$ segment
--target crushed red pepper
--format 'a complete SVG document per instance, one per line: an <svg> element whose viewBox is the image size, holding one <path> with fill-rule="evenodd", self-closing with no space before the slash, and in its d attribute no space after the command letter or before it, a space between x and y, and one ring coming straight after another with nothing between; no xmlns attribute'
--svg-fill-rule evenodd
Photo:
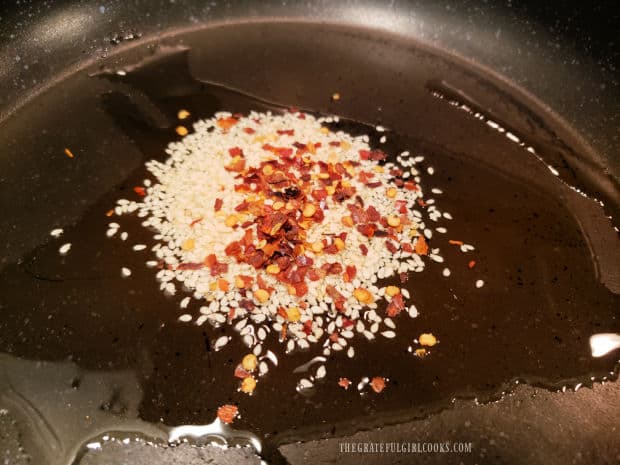
<svg viewBox="0 0 620 465"><path fill-rule="evenodd" d="M141 186L135 186L133 189L135 193L139 194L138 195L143 197L146 196L146 191L145 187Z"/></svg>
<svg viewBox="0 0 620 465"><path fill-rule="evenodd" d="M370 380L370 385L374 392L376 393L380 393L385 389L386 385L386 379L382 377L373 377L371 381Z"/></svg>
<svg viewBox="0 0 620 465"><path fill-rule="evenodd" d="M226 404L218 408L217 412L217 416L219 420L226 424L231 424L238 415L238 407L230 404Z"/></svg>
<svg viewBox="0 0 620 465"><path fill-rule="evenodd" d="M350 386L351 382L348 378L340 378L338 382L338 385L346 390L348 390L349 386Z"/></svg>

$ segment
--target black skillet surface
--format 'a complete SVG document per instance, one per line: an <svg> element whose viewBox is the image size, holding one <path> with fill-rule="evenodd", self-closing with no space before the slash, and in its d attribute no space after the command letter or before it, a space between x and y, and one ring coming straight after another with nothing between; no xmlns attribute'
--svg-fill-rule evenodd
<svg viewBox="0 0 620 465"><path fill-rule="evenodd" d="M595 362L587 356L587 335L600 331L618 331L616 317L617 299L594 279L596 266L605 285L617 287L617 245L604 255L600 250L617 239L593 205L572 194L535 159L470 116L431 96L432 89L454 97L455 88L473 96L492 117L523 137L560 171L564 180L604 197L606 177L584 177L576 158L595 168L598 161L582 155L587 151L568 135L558 140L564 129L550 117L508 88L411 43L355 30L318 26L263 24L216 29L169 42L190 47L190 73L185 75L185 54L162 49L137 49L106 65L113 70L170 51L177 61L154 61L147 76L133 82L134 87L82 74L64 82L7 121L2 135L13 156L5 160L6 179L29 180L4 185L3 200L18 232L6 230L9 244L26 246L29 241L19 229L19 215L26 213L32 230L43 236L53 226L77 223L69 233L77 252L78 264L49 253L59 242L27 254L20 265L4 267L3 281L5 314L3 349L15 356L49 360L72 359L81 369L137 371L146 395L140 404L140 417L155 422L161 417L166 424L206 423L225 394L209 384L205 364L225 366L227 362L204 353L204 338L214 335L175 325L176 306L159 295L147 273L137 281L122 281L112 274L136 256L122 252L103 237L106 218L83 220L96 217L142 173L133 171L145 157L155 157L172 137L172 117L179 106L194 105L193 114L206 116L219 105L238 105L240 110L260 104L219 89L200 88L191 76L222 82L278 102L342 114L373 123L381 122L407 135L392 137L391 146L424 151L444 175L440 187L456 185L450 210L455 213L462 202L464 219L454 230L480 238L480 258L489 267L481 271L490 282L501 275L502 286L479 296L464 287L454 293L472 300L473 316L446 307L422 323L445 333L446 350L424 368L383 400L339 399L334 392L326 394L326 403L354 402L341 411L295 397L279 406L274 403L292 389L286 376L248 408L243 425L258 431L277 443L351 431L346 420L352 416L362 425L374 426L422 415L459 394L492 396L516 378L558 386L603 375L613 367L613 358ZM354 369L379 365L393 347L371 348L380 358L358 362ZM500 316L489 316L486 299L516 306ZM595 254L594 262L569 210L580 218ZM442 299L437 280L426 278L437 297L421 303L421 311ZM337 107L328 102L332 91L340 91L345 98ZM76 159L68 160L62 151L66 145L76 152ZM60 119L39 108L58 108ZM8 189L21 201L8 203ZM402 358L386 366L394 373ZM344 415L342 411L364 411L365 415ZM62 204L61 212L48 206ZM515 290L526 287L519 298ZM89 244L80 252L79 243Z"/></svg>

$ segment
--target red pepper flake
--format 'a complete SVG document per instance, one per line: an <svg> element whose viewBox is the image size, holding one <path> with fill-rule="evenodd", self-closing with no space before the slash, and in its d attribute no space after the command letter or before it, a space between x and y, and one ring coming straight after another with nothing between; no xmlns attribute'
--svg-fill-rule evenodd
<svg viewBox="0 0 620 465"><path fill-rule="evenodd" d="M368 247L364 244L360 244L359 247L362 253L362 255L367 256L368 252Z"/></svg>
<svg viewBox="0 0 620 465"><path fill-rule="evenodd" d="M304 322L302 330L303 330L306 335L311 335L312 333L313 320L308 320Z"/></svg>
<svg viewBox="0 0 620 465"><path fill-rule="evenodd" d="M175 268L178 270L198 270L204 268L205 264L204 263L190 262L184 262L186 263L181 263Z"/></svg>
<svg viewBox="0 0 620 465"><path fill-rule="evenodd" d="M308 287L304 281L298 283L292 284L295 289L295 295L298 297L302 297L307 294L309 290Z"/></svg>
<svg viewBox="0 0 620 465"><path fill-rule="evenodd" d="M345 271L343 277L344 282L352 282L354 278L355 279L357 272L357 268L353 265L350 265L346 266Z"/></svg>
<svg viewBox="0 0 620 465"><path fill-rule="evenodd" d="M110 217L114 214L114 210L112 209L111 209L107 211L105 215L108 217Z"/></svg>
<svg viewBox="0 0 620 465"><path fill-rule="evenodd" d="M338 292L336 288L335 287L331 285L327 285L326 290L327 294L331 297L334 302L335 307L336 306L337 310L342 311L344 310L344 304L346 300L342 294Z"/></svg>
<svg viewBox="0 0 620 465"><path fill-rule="evenodd" d="M192 221L190 224L190 227L192 227L201 222L204 219L201 217L197 219Z"/></svg>
<svg viewBox="0 0 620 465"><path fill-rule="evenodd" d="M70 158L74 158L74 155L69 148L65 148L64 151L65 155L69 157Z"/></svg>
<svg viewBox="0 0 620 465"><path fill-rule="evenodd" d="M376 230L376 227L372 224L367 224L369 223L365 224L357 225L357 229L359 232L367 237L373 237Z"/></svg>
<svg viewBox="0 0 620 465"><path fill-rule="evenodd" d="M281 306L277 308L277 314L286 320L288 320L288 315L285 308Z"/></svg>
<svg viewBox="0 0 620 465"><path fill-rule="evenodd" d="M276 148L276 152L279 156L284 157L289 157L293 154L293 150L292 148L284 147L278 147L280 148Z"/></svg>
<svg viewBox="0 0 620 465"><path fill-rule="evenodd" d="M251 374L243 368L242 364L238 364L235 369L234 372L234 376L241 379L247 378Z"/></svg>
<svg viewBox="0 0 620 465"><path fill-rule="evenodd" d="M355 324L354 321L345 317L343 317L342 324L343 328L346 328L344 329L351 327Z"/></svg>
<svg viewBox="0 0 620 465"><path fill-rule="evenodd" d="M234 126L239 121L235 118L233 117L230 117L226 118L222 118L217 120L217 125L222 129L227 130Z"/></svg>
<svg viewBox="0 0 620 465"><path fill-rule="evenodd" d="M290 129L286 130L277 130L277 134L282 135L286 135L293 136L294 134L294 129Z"/></svg>
<svg viewBox="0 0 620 465"><path fill-rule="evenodd" d="M448 240L449 244L453 245L457 245L460 246L464 245L463 241L457 240Z"/></svg>
<svg viewBox="0 0 620 465"><path fill-rule="evenodd" d="M240 307L248 311L249 312L253 311L255 309L255 305L251 300L245 299L243 299L239 301L239 307Z"/></svg>
<svg viewBox="0 0 620 465"><path fill-rule="evenodd" d="M425 236L418 236L415 246L415 251L417 255L426 255L428 254L428 250L429 248L424 237Z"/></svg>
<svg viewBox="0 0 620 465"><path fill-rule="evenodd" d="M226 246L225 251L226 255L231 256L237 257L241 254L242 250L241 243L237 241L232 242Z"/></svg>
<svg viewBox="0 0 620 465"><path fill-rule="evenodd" d="M397 200L395 203L396 208L400 214L405 214L407 213L407 201L403 200Z"/></svg>
<svg viewBox="0 0 620 465"><path fill-rule="evenodd" d="M343 270L342 265L339 263L326 263L321 266L321 267L326 273L327 275L332 274L341 274Z"/></svg>
<svg viewBox="0 0 620 465"><path fill-rule="evenodd" d="M218 408L217 412L217 416L219 420L226 424L232 423L238 414L238 407L230 404L226 404Z"/></svg>
<svg viewBox="0 0 620 465"><path fill-rule="evenodd" d="M382 161L386 159L388 157L387 156L383 151L379 150L370 151L366 150L360 150L359 153L361 159L364 160Z"/></svg>
<svg viewBox="0 0 620 465"><path fill-rule="evenodd" d="M371 381L370 380L370 385L374 392L379 393L380 393L385 389L386 385L386 379L382 377L373 377Z"/></svg>
<svg viewBox="0 0 620 465"><path fill-rule="evenodd" d="M363 183L364 184L368 183L373 177L374 179L375 174L371 172L361 171L360 170L358 177L359 182Z"/></svg>
<svg viewBox="0 0 620 465"><path fill-rule="evenodd" d="M217 257L213 254L209 254L204 261L204 265L210 268L210 272L211 276L216 276L224 273L228 271L228 263L221 263L217 261Z"/></svg>
<svg viewBox="0 0 620 465"><path fill-rule="evenodd" d="M239 147L233 147L229 149L229 153L231 157L241 156L241 157L243 156L243 152L241 148Z"/></svg>
<svg viewBox="0 0 620 465"><path fill-rule="evenodd" d="M387 249L393 254L395 254L398 250L397 246L391 241L390 240L386 240L385 243Z"/></svg>
<svg viewBox="0 0 620 465"><path fill-rule="evenodd" d="M220 211L223 205L223 199L219 198L217 198L214 203L214 211L216 212Z"/></svg>
<svg viewBox="0 0 620 465"><path fill-rule="evenodd" d="M338 385L346 390L348 390L349 386L350 386L351 382L348 378L340 378L338 382Z"/></svg>
<svg viewBox="0 0 620 465"><path fill-rule="evenodd" d="M244 132L248 134L254 134L256 132L253 128L247 127L243 129Z"/></svg>
<svg viewBox="0 0 620 465"><path fill-rule="evenodd" d="M401 294L399 293L394 296L388 305L386 310L389 317L394 317L398 315L404 308L404 302Z"/></svg>
<svg viewBox="0 0 620 465"><path fill-rule="evenodd" d="M381 216L374 206L370 205L366 210L366 214L369 221L373 221L373 222L381 220Z"/></svg>
<svg viewBox="0 0 620 465"><path fill-rule="evenodd" d="M399 275L400 282L403 284L404 284L408 281L408 277L409 277L407 272L401 272Z"/></svg>
<svg viewBox="0 0 620 465"><path fill-rule="evenodd" d="M426 207L427 205L427 203L422 199L418 199L417 202L421 207Z"/></svg>
<svg viewBox="0 0 620 465"><path fill-rule="evenodd" d="M240 157L236 157L230 164L225 166L226 171L237 172L242 172L245 168L245 161L244 159Z"/></svg>
<svg viewBox="0 0 620 465"><path fill-rule="evenodd" d="M137 186L133 188L134 192L143 197L146 196L146 192L145 187L141 186Z"/></svg>
<svg viewBox="0 0 620 465"><path fill-rule="evenodd" d="M475 260L471 260L468 264L468 268L471 269L475 268L476 262Z"/></svg>
<svg viewBox="0 0 620 465"><path fill-rule="evenodd" d="M417 191L418 189L417 185L413 182L412 181L408 181L404 183L404 188L411 191Z"/></svg>

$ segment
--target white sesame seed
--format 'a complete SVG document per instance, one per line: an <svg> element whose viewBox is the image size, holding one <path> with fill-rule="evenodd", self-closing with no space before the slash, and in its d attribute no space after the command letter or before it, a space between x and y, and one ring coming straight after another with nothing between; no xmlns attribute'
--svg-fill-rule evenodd
<svg viewBox="0 0 620 465"><path fill-rule="evenodd" d="M50 234L52 237L56 238L60 237L63 233L65 231L61 228L56 228L51 231Z"/></svg>
<svg viewBox="0 0 620 465"><path fill-rule="evenodd" d="M449 268L444 268L442 272L442 275L445 277L449 277L451 273Z"/></svg>
<svg viewBox="0 0 620 465"><path fill-rule="evenodd" d="M72 246L72 244L70 243L66 243L60 247L59 250L60 255L67 255L70 250Z"/></svg>
<svg viewBox="0 0 620 465"><path fill-rule="evenodd" d="M178 317L179 321L184 322L189 322L192 320L192 316L189 314L184 314Z"/></svg>
<svg viewBox="0 0 620 465"><path fill-rule="evenodd" d="M265 375L269 370L269 368L266 362L262 361L259 364L258 369L259 367L259 375Z"/></svg>
<svg viewBox="0 0 620 465"><path fill-rule="evenodd" d="M235 208L249 196L233 187L238 183L237 174L225 168L234 156L230 150L234 146L242 151L246 167L259 167L262 162L279 158L263 147L263 140L272 140L278 131L278 146L299 150L292 144L297 140L311 140L321 143L309 157L313 177L321 174L321 163L354 162L355 175L347 178L365 207L373 206L383 218L394 213L394 201L400 201L412 213L407 215L412 224L404 224L396 242L416 244L409 231L415 230L431 241L434 233L447 233L446 228L436 223L451 216L440 211L441 203L423 196L424 176L414 165L425 159L405 151L398 156L399 163L379 163L371 157L365 160L361 151L376 153L368 143L368 135L352 136L340 131L325 130L322 124L338 120L334 117L317 118L307 114L302 120L297 113L276 114L252 112L246 117L236 117L238 124L226 131L219 127L217 119L232 117L230 113L218 112L213 118L196 122L193 133L167 147L168 159L163 162L153 160L146 163L150 178L143 181L149 195L136 201L119 199L115 211L118 215L132 213L142 219L142 226L152 231L154 260L148 261L163 291L172 294L183 289L193 297L185 296L180 303L181 308L188 308L192 298L201 301L200 315L194 324L233 325L245 345L258 356L266 349L269 332L290 352L308 349L311 344L322 344L321 350L327 358L335 351L346 351L348 357L354 357L353 340L362 335L370 341L379 334L390 339L396 337L396 321L376 311L386 299L384 284L377 286L379 279L392 279L400 273L423 272L428 262L414 251L393 253L386 247L386 235L365 236L355 227L348 229L344 249L340 245L337 254L306 251L317 269L334 262L356 266L356 278L345 282L341 274L325 276L316 281L305 280L309 290L302 298L289 294L291 287L283 284L276 273L270 275L223 251L233 241L242 241L245 231L256 227L256 220ZM329 196L315 204L324 212L324 219L307 228L305 242L331 247L336 243L335 236L344 231L342 217L350 213L346 203L336 202ZM403 171L402 178L414 180L420 190L396 189L397 195L386 195L387 186L394 185L391 170L397 167ZM203 260L212 254L228 268L215 276ZM362 170L372 174L372 182L379 181L384 188L369 188L356 174ZM353 296L359 287L373 295L372 303L364 304ZM127 241L128 232L121 232L119 223L110 223L108 230ZM260 275L270 289L268 298L258 297ZM323 365L307 382L310 387L327 372ZM283 197L269 196L262 201L274 209ZM428 259L443 263L439 249L431 249ZM229 342L230 337L222 336L213 344L217 351ZM265 356L260 356L259 376L268 372ZM294 320L287 315L291 307L299 308L301 316ZM253 281L251 287L239 284L239 276L249 276ZM344 297L344 307L340 307L338 300L327 284ZM417 317L417 309L407 301L409 317ZM323 188L323 182L311 177L308 184ZM288 210L298 208L284 201L278 209ZM133 251L146 250L146 244L134 244ZM438 187L429 188L434 195L443 194ZM290 166L292 176L300 176L296 167ZM361 254L360 244L367 246L368 254ZM409 300L409 292L402 288L402 297ZM417 205L421 198L427 203L424 209ZM386 143L387 135L379 135L379 142ZM249 134L242 129L251 127L255 133ZM228 318L231 309L236 309L234 318ZM260 186L258 181L249 186L256 189ZM428 167L427 174L434 174L433 167ZM386 129L377 125L377 133ZM243 301L253 304L250 309Z"/></svg>
<svg viewBox="0 0 620 465"><path fill-rule="evenodd" d="M484 285L485 284L483 280L479 279L480 280L477 280L475 284L476 288L482 288Z"/></svg>
<svg viewBox="0 0 620 465"><path fill-rule="evenodd" d="M214 351L218 351L225 346L229 342L230 338L227 336L220 336L215 342L213 346Z"/></svg>
<svg viewBox="0 0 620 465"><path fill-rule="evenodd" d="M305 378L303 378L298 382L297 386L297 390L299 391L312 388L314 385L311 381Z"/></svg>
<svg viewBox="0 0 620 465"><path fill-rule="evenodd" d="M122 267L121 269L121 273L122 277L126 277L124 278L131 276L132 273L130 269L126 267Z"/></svg>

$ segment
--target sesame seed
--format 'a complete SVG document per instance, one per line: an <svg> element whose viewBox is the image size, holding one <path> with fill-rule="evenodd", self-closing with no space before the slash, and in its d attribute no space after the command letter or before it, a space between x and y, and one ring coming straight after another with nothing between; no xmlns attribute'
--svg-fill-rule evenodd
<svg viewBox="0 0 620 465"><path fill-rule="evenodd" d="M214 351L218 351L222 349L229 342L230 338L227 336L220 336L215 342L213 346Z"/></svg>
<svg viewBox="0 0 620 465"><path fill-rule="evenodd" d="M451 273L449 268L444 268L442 272L442 275L445 277L449 277Z"/></svg>
<svg viewBox="0 0 620 465"><path fill-rule="evenodd" d="M59 250L60 255L67 255L70 250L72 246L72 244L70 243L66 243L60 247Z"/></svg>
<svg viewBox="0 0 620 465"><path fill-rule="evenodd" d="M63 233L65 231L61 228L56 228L51 231L50 234L52 237L56 238L60 237Z"/></svg>
<svg viewBox="0 0 620 465"><path fill-rule="evenodd" d="M209 323L215 327L228 324L258 360L258 376L268 372L268 360L277 365L277 357L267 348L279 342L286 353L302 353L313 346L326 357L341 350L353 359L355 338L396 337L398 319L395 315L404 310L414 319L419 313L398 278L405 282L409 272L422 272L431 261L444 262L432 233L446 233L448 229L435 223L451 215L441 212L439 202L423 196L424 172L412 166L425 160L404 150L398 158L399 163L383 162L384 153L369 146L369 135L353 136L325 125L338 120L335 116L319 118L295 110L281 114L251 112L247 117L219 111L213 118L197 121L191 135L184 125L176 129L183 138L168 145L166 162L147 161L148 177L135 200L119 199L113 212L120 216L128 214L141 218L143 227L153 231L153 244L134 244L133 251L150 249L154 258L145 263L152 269L164 293L188 293L178 303L183 310L189 307L192 298L199 301L196 321L188 312L178 317L181 322ZM287 223L297 224L302 235L291 242L301 244L295 251L272 250ZM317 275L299 282L282 279L289 263L271 257L289 257ZM307 389L328 373L323 364L313 374L299 381L298 389ZM108 224L108 235L128 239L118 223ZM220 336L213 344L214 351L227 346L230 336ZM295 164L286 161L292 155L307 165L308 171L302 173ZM383 303L398 306L392 317L378 310ZM370 230L357 217L376 215ZM391 287L378 282L384 279L393 280ZM429 190L438 196L444 192L436 187ZM128 268L122 268L123 277L131 274ZM387 135L380 135L380 143L387 142ZM338 172L338 183L329 177ZM381 125L375 131L386 132ZM431 166L425 172L434 174Z"/></svg>
<svg viewBox="0 0 620 465"><path fill-rule="evenodd" d="M485 284L483 280L479 279L480 280L477 280L475 284L476 288L482 288L484 285Z"/></svg>
<svg viewBox="0 0 620 465"><path fill-rule="evenodd" d="M126 267L122 267L121 269L121 273L122 277L126 277L124 278L131 276L132 273L130 269Z"/></svg>

